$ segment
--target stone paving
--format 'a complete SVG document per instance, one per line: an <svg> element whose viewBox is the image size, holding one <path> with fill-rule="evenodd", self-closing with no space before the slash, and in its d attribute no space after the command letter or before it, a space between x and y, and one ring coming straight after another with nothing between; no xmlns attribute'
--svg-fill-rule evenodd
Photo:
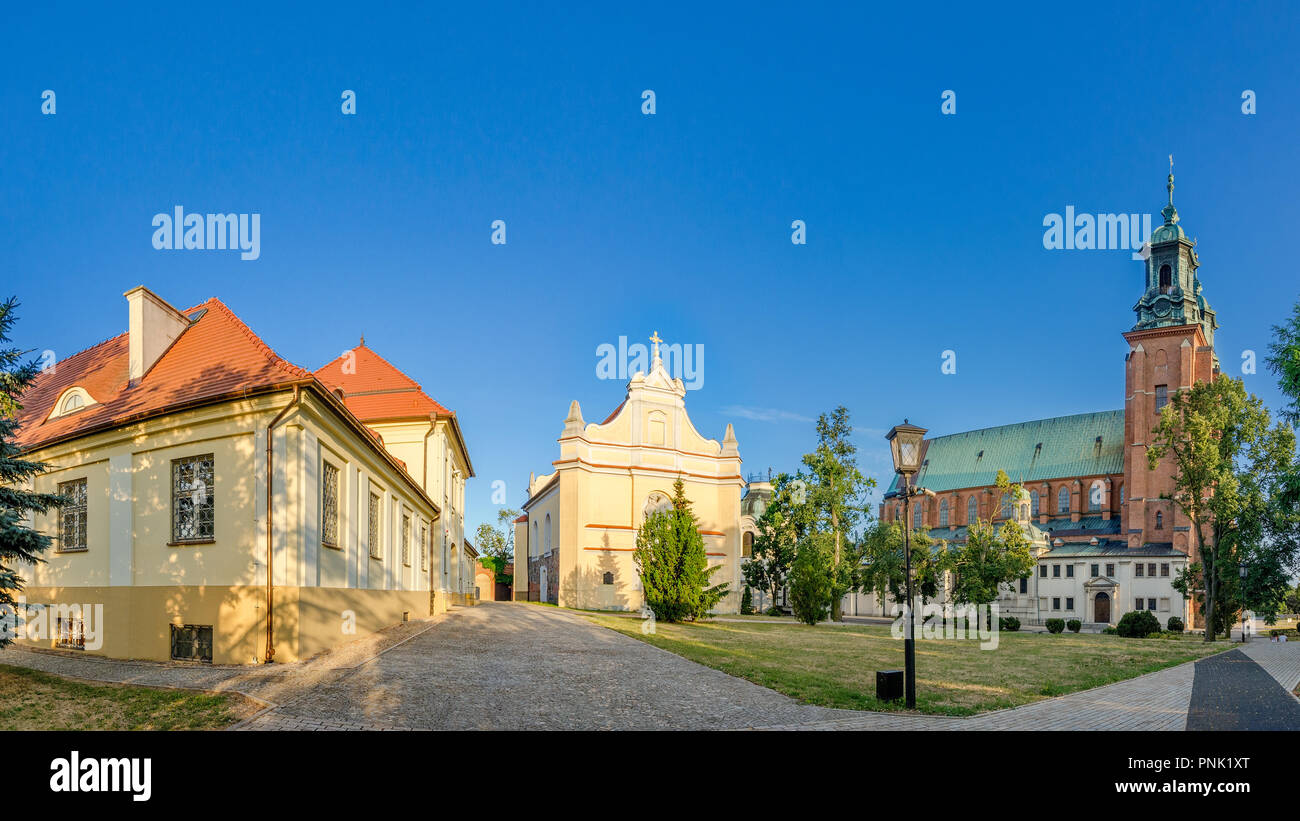
<svg viewBox="0 0 1300 821"><path fill-rule="evenodd" d="M1189 663L1100 688L968 718L848 711L805 705L779 693L701 665L594 624L577 613L537 605L498 603L456 609L436 618L407 623L361 639L307 662L259 667L227 667L119 661L10 648L0 651L0 661L83 679L237 692L254 700L253 713L231 728L244 730L583 729L952 730L1183 730L1186 725L1196 667ZM1289 692L1300 682L1300 641L1281 645L1258 639L1242 651Z"/></svg>

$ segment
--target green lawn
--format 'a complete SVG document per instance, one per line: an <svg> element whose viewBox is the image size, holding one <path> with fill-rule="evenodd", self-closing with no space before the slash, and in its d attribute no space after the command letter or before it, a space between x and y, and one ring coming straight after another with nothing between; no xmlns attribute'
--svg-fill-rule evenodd
<svg viewBox="0 0 1300 821"><path fill-rule="evenodd" d="M242 701L240 696L106 684L89 684L19 667L0 665L0 730L180 730L219 729L239 720L236 711Z"/></svg>
<svg viewBox="0 0 1300 821"><path fill-rule="evenodd" d="M997 649L981 650L978 640L917 639L917 709L925 713L960 716L1021 705L1126 679L1232 648L1226 641L1205 646L1200 637L1171 634L1145 639L1126 639L1111 635L1016 633L1001 632ZM860 710L901 710L902 702L883 703L874 697L876 670L903 668L903 642L891 637L889 626L862 625L809 627L800 623L708 622L693 624L657 624L654 635L642 635L639 621L596 614L594 622L705 665L770 688L810 704Z"/></svg>

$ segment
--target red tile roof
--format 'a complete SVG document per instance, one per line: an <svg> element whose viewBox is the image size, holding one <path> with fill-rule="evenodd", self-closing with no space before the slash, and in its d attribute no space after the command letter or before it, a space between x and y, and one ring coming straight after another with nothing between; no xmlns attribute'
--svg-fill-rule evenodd
<svg viewBox="0 0 1300 821"><path fill-rule="evenodd" d="M424 393L419 384L363 343L314 372L315 376L331 388L342 390L346 407L358 418L366 422L393 419L424 417L435 415L450 416L454 413Z"/></svg>
<svg viewBox="0 0 1300 821"><path fill-rule="evenodd" d="M22 397L23 408L16 414L20 427L16 441L20 447L31 448L160 413L184 405L195 405L237 392L249 392L312 378L312 374L279 357L219 300L214 298L182 312L191 318L191 323L135 386L128 384L128 334L124 333L58 362L52 370L41 374ZM85 389L96 402L70 414L49 419L57 400L66 389L75 385Z"/></svg>

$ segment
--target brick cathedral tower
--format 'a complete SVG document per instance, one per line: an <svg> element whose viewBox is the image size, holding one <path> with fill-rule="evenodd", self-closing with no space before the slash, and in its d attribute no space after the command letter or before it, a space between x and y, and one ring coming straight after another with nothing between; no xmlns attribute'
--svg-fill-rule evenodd
<svg viewBox="0 0 1300 821"><path fill-rule="evenodd" d="M1213 345L1217 317L1202 295L1195 241L1186 238L1173 203L1174 178L1172 160L1168 180L1169 202L1161 212L1165 222L1152 232L1145 267L1145 291L1135 306L1137 322L1124 336L1130 348L1126 360L1124 484L1120 487L1123 501L1121 528L1130 548L1162 546L1189 553L1196 562L1196 541L1190 531L1190 523L1172 500L1174 467L1167 458L1150 471L1146 455L1160 410L1173 392L1213 379L1220 369Z"/></svg>

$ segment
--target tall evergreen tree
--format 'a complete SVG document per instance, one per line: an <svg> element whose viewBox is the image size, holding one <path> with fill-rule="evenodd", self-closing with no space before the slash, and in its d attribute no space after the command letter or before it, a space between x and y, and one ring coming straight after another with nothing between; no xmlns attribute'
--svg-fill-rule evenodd
<svg viewBox="0 0 1300 821"><path fill-rule="evenodd" d="M710 578L719 566L709 566L703 540L681 479L674 482L671 508L653 513L647 517L638 533L634 559L642 584L647 606L652 610L657 620L675 622L697 619L707 614L726 593L728 584L710 585Z"/></svg>
<svg viewBox="0 0 1300 821"><path fill-rule="evenodd" d="M63 498L55 494L35 493L27 489L34 478L46 470L45 464L25 459L15 440L18 429L16 414L21 407L21 395L32 383L39 372L36 362L26 357L26 353L9 345L9 334L16 320L17 299L11 298L0 304L0 614L11 611L16 595L26 581L18 572L18 564L36 564L51 544L51 537L29 526L27 520L29 514L46 512L60 504ZM11 642L13 638L0 631L0 648Z"/></svg>

